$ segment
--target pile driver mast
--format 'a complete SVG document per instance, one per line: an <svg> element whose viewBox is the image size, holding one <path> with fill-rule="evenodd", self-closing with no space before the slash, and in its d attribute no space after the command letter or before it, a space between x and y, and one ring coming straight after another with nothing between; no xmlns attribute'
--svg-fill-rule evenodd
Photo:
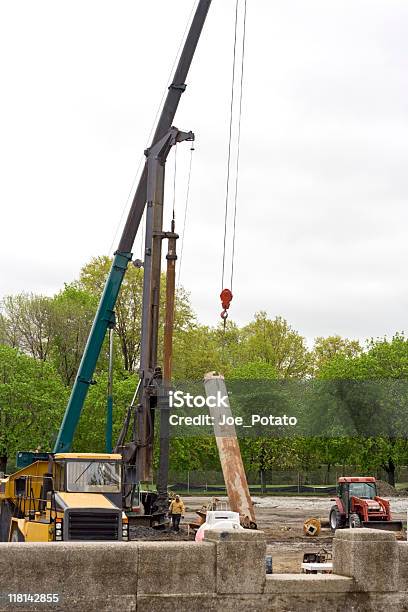
<svg viewBox="0 0 408 612"><path fill-rule="evenodd" d="M185 82L211 2L211 0L199 0L191 25L150 146L146 151L146 160L123 231L102 295L77 374L54 448L54 453L66 452L70 450L89 387L93 382L95 368L107 330L114 324L114 312L117 299L126 270L133 257L132 251L134 242L143 214L146 208L146 227L144 261L144 276L139 383L132 407L135 424L131 443L125 445L126 432L132 415L129 413L117 445L122 448L125 461L135 466L137 481L151 480L152 464L152 444L154 420L154 410L158 401L158 390L161 384L162 374L157 362L157 352L162 242L166 238L173 245L177 237L172 226L171 232L163 232L163 212L165 165L170 150L176 143L194 139L193 133L180 131L172 125L181 96L186 87Z"/></svg>

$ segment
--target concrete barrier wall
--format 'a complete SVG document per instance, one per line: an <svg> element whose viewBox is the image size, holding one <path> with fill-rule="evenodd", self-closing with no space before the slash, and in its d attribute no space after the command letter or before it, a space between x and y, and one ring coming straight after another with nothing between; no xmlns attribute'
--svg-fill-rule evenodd
<svg viewBox="0 0 408 612"><path fill-rule="evenodd" d="M394 534L367 529L338 531L334 540L334 575L279 574L265 576L265 541L262 533L249 531L234 533L207 532L204 543L193 542L63 543L0 543L0 610L105 611L181 612L276 611L364 611L390 609L397 611L408 610L408 543L397 543ZM10 601L18 592L22 595L57 594L60 602Z"/></svg>

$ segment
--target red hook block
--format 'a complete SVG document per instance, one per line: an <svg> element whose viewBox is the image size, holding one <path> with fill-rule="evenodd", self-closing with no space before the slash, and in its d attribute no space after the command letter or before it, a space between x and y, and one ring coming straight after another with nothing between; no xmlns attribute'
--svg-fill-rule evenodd
<svg viewBox="0 0 408 612"><path fill-rule="evenodd" d="M228 316L227 310L230 306L231 301L233 297L232 293L229 289L225 288L226 289L223 289L220 295L223 310L221 314L221 318L225 320Z"/></svg>

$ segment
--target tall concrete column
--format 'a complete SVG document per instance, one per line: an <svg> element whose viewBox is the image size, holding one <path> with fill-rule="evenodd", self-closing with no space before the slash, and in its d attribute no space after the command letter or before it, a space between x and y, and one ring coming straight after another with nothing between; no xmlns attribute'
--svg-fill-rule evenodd
<svg viewBox="0 0 408 612"><path fill-rule="evenodd" d="M204 384L207 397L217 398L216 404L209 407L209 411L214 423L213 427L228 497L231 510L236 512L245 517L247 523L256 526L254 507L251 499L235 427L232 421L233 416L229 402L224 376L211 372L205 375ZM220 424L227 420L227 424ZM223 397L223 401L218 400Z"/></svg>

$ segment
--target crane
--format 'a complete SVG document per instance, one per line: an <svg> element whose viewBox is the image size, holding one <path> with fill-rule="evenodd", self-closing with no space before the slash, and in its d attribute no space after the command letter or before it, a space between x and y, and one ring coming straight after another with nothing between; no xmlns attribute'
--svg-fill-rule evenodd
<svg viewBox="0 0 408 612"><path fill-rule="evenodd" d="M132 248L143 214L146 208L146 222L143 295L139 382L137 393L138 406L137 417L137 438L132 446L139 480L149 480L151 473L152 450L151 433L153 418L152 409L157 404L156 381L161 375L157 362L158 325L162 240L174 238L174 232L163 232L163 203L166 159L171 149L176 143L194 140L193 132L181 132L172 125L181 97L186 88L186 79L212 0L200 0L198 4L188 33L153 136L151 145L145 152L146 160L106 283L99 304L54 447L54 453L66 452L70 450L74 436L89 388L93 383L93 375L107 330L113 326L115 305L126 270L133 257Z"/></svg>

